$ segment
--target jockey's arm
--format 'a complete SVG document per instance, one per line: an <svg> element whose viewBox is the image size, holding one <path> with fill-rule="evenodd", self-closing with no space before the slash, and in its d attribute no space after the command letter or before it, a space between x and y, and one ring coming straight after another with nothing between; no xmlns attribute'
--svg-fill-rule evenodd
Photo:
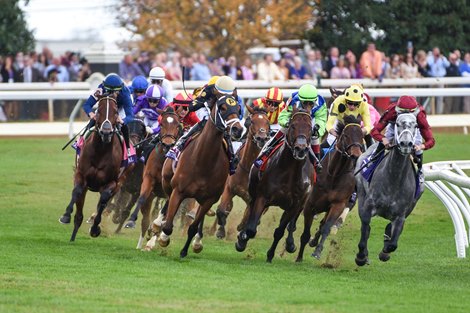
<svg viewBox="0 0 470 313"><path fill-rule="evenodd" d="M377 141L382 142L385 136L381 133L386 127L389 123L390 121L394 121L396 118L396 114L394 110L395 109L391 109L386 111L385 112L380 119L375 125L373 129L372 129L370 133L373 138Z"/></svg>
<svg viewBox="0 0 470 313"><path fill-rule="evenodd" d="M133 111L132 102L130 96L126 96L124 97L123 98L123 107L126 116L124 120L124 124L126 124L133 120L134 119L134 115Z"/></svg>
<svg viewBox="0 0 470 313"><path fill-rule="evenodd" d="M427 150L432 148L435 144L435 140L433 136L431 128L427 120L424 110L421 110L417 117L417 121L418 127L422 136L424 140L424 150Z"/></svg>
<svg viewBox="0 0 470 313"><path fill-rule="evenodd" d="M321 138L324 134L326 130L326 127L328 112L326 105L322 105L321 108L316 111L314 116L315 120L315 124L319 126L318 133L319 137Z"/></svg>
<svg viewBox="0 0 470 313"><path fill-rule="evenodd" d="M326 131L336 136L335 125L335 123L338 117L339 113L339 106L342 102L342 97L337 97L332 104L330 110L328 118L326 124Z"/></svg>
<svg viewBox="0 0 470 313"><path fill-rule="evenodd" d="M287 107L279 113L278 121L280 126L284 128L287 128L289 123L290 118L292 114L292 108L293 107L289 106Z"/></svg>
<svg viewBox="0 0 470 313"><path fill-rule="evenodd" d="M97 100L93 95L90 95L86 102L83 105L83 109L87 115L88 116L90 117L90 113L93 113L93 107L95 104Z"/></svg>
<svg viewBox="0 0 470 313"><path fill-rule="evenodd" d="M360 108L361 110L359 114L361 115L363 123L364 124L362 129L365 136L371 132L371 119L370 114L369 107L368 103L364 102L362 102Z"/></svg>

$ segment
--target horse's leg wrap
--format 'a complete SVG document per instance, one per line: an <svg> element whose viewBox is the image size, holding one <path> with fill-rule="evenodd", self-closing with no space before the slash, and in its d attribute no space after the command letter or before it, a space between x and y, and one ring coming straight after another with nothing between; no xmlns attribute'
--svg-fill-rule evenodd
<svg viewBox="0 0 470 313"><path fill-rule="evenodd" d="M230 175L233 175L235 172L239 161L234 152L232 142L230 135L225 132L224 133L224 139L225 139L227 143L227 147L229 160L229 165Z"/></svg>

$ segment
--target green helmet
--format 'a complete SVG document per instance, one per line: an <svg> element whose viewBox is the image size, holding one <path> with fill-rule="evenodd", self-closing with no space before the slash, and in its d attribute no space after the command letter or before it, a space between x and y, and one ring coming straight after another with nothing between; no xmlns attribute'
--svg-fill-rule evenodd
<svg viewBox="0 0 470 313"><path fill-rule="evenodd" d="M318 94L317 90L313 85L309 84L304 84L306 85L301 86L298 93L299 100L303 102L304 101L309 101L316 102L317 98L318 98Z"/></svg>

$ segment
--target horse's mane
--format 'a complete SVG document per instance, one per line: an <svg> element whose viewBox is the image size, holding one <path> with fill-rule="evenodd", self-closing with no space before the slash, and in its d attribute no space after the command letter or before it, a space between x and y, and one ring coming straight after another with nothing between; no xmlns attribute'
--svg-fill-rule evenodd
<svg viewBox="0 0 470 313"><path fill-rule="evenodd" d="M163 109L163 113L176 113L173 107L169 106L167 106Z"/></svg>
<svg viewBox="0 0 470 313"><path fill-rule="evenodd" d="M360 124L361 120L361 119L352 115L346 115L344 118L344 123L338 123L337 128L337 132L339 136L343 131L346 125L351 124Z"/></svg>
<svg viewBox="0 0 470 313"><path fill-rule="evenodd" d="M253 113L263 113L267 114L267 110L265 108L257 107L257 106L253 108Z"/></svg>

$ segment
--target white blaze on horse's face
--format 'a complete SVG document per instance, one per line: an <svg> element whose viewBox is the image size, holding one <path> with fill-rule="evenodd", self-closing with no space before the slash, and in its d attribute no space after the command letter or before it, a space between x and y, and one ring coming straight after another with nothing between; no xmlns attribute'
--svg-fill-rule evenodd
<svg viewBox="0 0 470 313"><path fill-rule="evenodd" d="M174 119L173 117L167 117L167 119L166 119L169 124L173 123Z"/></svg>
<svg viewBox="0 0 470 313"><path fill-rule="evenodd" d="M416 116L411 113L402 113L404 114L399 114L396 120L395 129L395 140L401 153L404 154L410 154L413 150L414 143L416 134L417 128Z"/></svg>

